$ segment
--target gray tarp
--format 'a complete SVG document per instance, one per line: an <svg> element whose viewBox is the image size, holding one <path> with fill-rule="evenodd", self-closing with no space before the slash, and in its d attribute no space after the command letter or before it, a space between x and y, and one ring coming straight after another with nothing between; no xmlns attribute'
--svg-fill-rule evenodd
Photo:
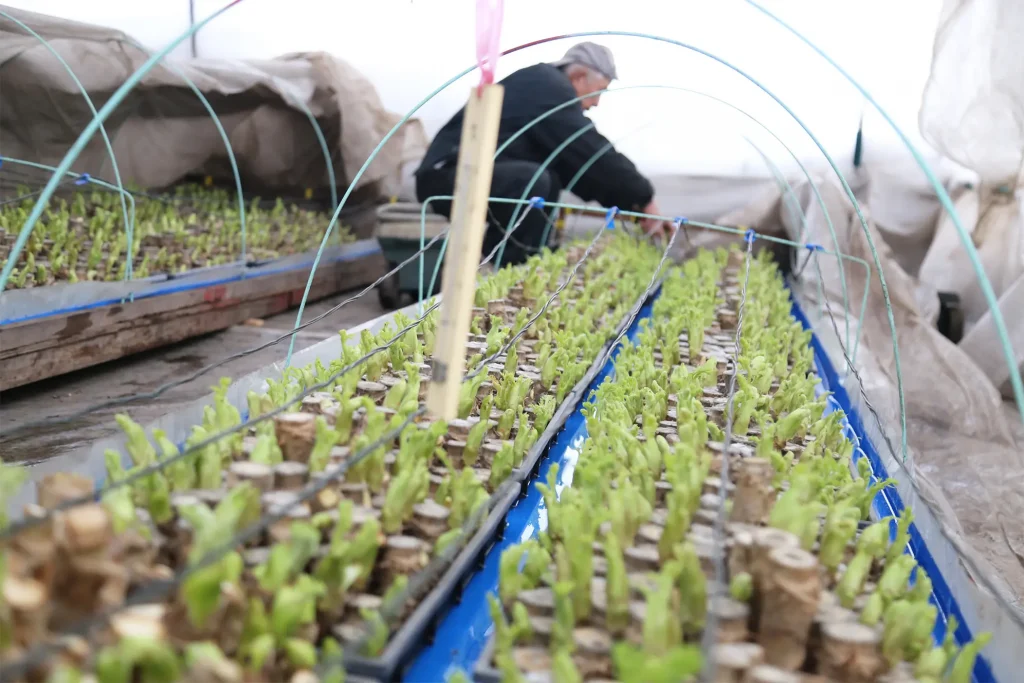
<svg viewBox="0 0 1024 683"><path fill-rule="evenodd" d="M373 85L351 66L327 53L293 53L270 60L165 60L155 65L105 122L123 180L145 187L167 187L189 174L206 174L226 183L232 178L225 146L208 112L181 76L186 75L207 96L226 130L248 190L326 188L328 180L324 155L306 111L316 118L330 148L338 186L343 189L400 116L385 109ZM77 85L50 50L11 20L0 16L0 155L56 166L93 116ZM151 53L120 31L0 6L2 10L34 30L68 63L99 109ZM382 150L359 182L367 200L392 193L403 162L403 147L418 145L423 136L422 126L416 121L402 128ZM111 181L114 173L101 136L98 132L70 170Z"/></svg>

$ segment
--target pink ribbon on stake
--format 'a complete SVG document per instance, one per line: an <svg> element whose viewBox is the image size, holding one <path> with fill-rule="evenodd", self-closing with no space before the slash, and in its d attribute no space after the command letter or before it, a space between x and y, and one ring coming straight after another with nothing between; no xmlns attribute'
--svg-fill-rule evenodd
<svg viewBox="0 0 1024 683"><path fill-rule="evenodd" d="M500 37L503 14L503 0L477 0L476 9L476 52L477 64L481 72L481 79L477 89L478 97L482 90L483 86L493 84L495 76L499 50Z"/></svg>

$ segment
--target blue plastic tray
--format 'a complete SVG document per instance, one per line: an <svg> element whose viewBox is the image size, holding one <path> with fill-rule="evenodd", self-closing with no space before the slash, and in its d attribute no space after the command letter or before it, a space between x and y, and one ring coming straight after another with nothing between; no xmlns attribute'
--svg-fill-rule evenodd
<svg viewBox="0 0 1024 683"><path fill-rule="evenodd" d="M141 290L130 295L132 301L146 299L240 281L244 279L268 276L291 271L310 269L315 259L315 251L304 254L288 256L235 270L230 274L225 274L226 269L231 268L231 264L166 275L160 275L133 281ZM16 315L0 320L0 325L14 324L54 316L87 311L122 303L129 297L127 291L124 297L104 297L85 303L61 306L25 315ZM362 240L342 246L337 253L322 260L321 265L355 260L374 254L381 253L380 245L374 240ZM75 285L61 285L70 287Z"/></svg>
<svg viewBox="0 0 1024 683"><path fill-rule="evenodd" d="M494 629L486 598L488 593L496 592L500 554L508 547L533 537L547 526L546 509L535 483L544 481L552 463L559 463L558 488L571 485L573 470L582 443L588 435L582 412L577 411L568 420L539 467L536 477L528 486L526 494L508 513L502 540L494 545L485 558L482 568L469 580L459 604L452 607L439 624L433 641L426 645L409 666L403 679L407 683L439 683L459 670L471 675ZM817 371L822 381L820 391L832 391L828 411L840 408L845 412L847 435L857 446L854 458L868 457L874 480L885 479L887 474L878 453L865 435L863 425L827 354L816 336L812 341ZM971 640L972 635L948 586L916 527L912 524L907 552L911 553L928 574L933 584L932 600L939 612L935 632L936 638L943 638L949 616L957 616L956 640L962 644ZM899 514L904 505L895 489L891 487L878 494L872 504L874 513L880 517ZM973 674L973 683L995 683L988 661L979 656ZM626 334L631 340L635 337L641 321L651 315L652 302L647 302ZM612 373L617 348L591 384L590 392ZM807 330L812 327L794 299L793 314Z"/></svg>
<svg viewBox="0 0 1024 683"><path fill-rule="evenodd" d="M545 481L552 463L559 463L557 490L570 485L579 448L588 435L582 411L577 410L568 419L540 465L536 477L528 486L526 493L507 514L503 539L493 546L486 557L482 568L467 584L460 603L452 607L440 623L432 643L423 649L407 670L403 680L421 683L438 683L458 669L471 673L492 632L492 623L485 595L496 590L500 555L506 548L532 537L547 526L546 510L536 483ZM587 396L610 375L619 349L615 348L605 365L592 381ZM633 339L638 331L640 322L651 315L652 303L647 302L624 336Z"/></svg>

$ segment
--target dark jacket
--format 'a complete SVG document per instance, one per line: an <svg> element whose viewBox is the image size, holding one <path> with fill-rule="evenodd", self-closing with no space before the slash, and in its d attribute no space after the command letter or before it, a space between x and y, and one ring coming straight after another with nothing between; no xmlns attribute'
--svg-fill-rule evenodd
<svg viewBox="0 0 1024 683"><path fill-rule="evenodd" d="M606 207L615 206L623 210L640 210L652 200L654 192L651 184L627 157L615 150L604 136L592 128L571 143L556 156L549 167L558 177L564 187L593 155L608 147L577 182L572 192L586 201L595 201ZM502 80L504 94L498 142L499 146L521 128L550 109L574 99L577 95L569 79L561 69L542 63L518 70ZM585 116L580 102L573 102L546 117L516 139L496 160L511 159L543 163L555 148L580 129L593 123ZM454 163L458 154L464 111L460 110L435 136L417 173L433 168L442 163Z"/></svg>

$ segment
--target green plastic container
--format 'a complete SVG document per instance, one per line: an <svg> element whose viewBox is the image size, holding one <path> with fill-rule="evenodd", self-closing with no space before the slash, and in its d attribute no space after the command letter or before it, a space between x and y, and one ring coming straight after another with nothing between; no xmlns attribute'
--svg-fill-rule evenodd
<svg viewBox="0 0 1024 683"><path fill-rule="evenodd" d="M397 202L380 207L377 211L378 221L375 236L388 263L389 271L394 269L401 263L417 254L420 248L422 204L407 202ZM397 309L416 301L420 285L420 259L416 258L380 283L377 288L381 305L387 309ZM424 281L424 295L429 296L428 288L443 245L443 240L438 240L434 245L426 250L423 255ZM449 221L442 216L427 212L424 227L424 239L427 243L449 227ZM434 289L440 289L441 278L439 274Z"/></svg>

